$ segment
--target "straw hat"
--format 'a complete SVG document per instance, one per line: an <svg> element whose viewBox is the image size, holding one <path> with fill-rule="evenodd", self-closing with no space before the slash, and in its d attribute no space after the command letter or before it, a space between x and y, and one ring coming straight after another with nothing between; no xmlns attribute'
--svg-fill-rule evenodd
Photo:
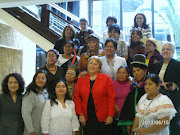
<svg viewBox="0 0 180 135"><path fill-rule="evenodd" d="M146 42L149 41L150 41L156 45L156 50L160 53L161 53L162 43L162 41L154 39L155 38L143 38L139 40L144 43L146 46Z"/></svg>
<svg viewBox="0 0 180 135"><path fill-rule="evenodd" d="M133 62L129 63L133 66L135 64L143 65L147 67L149 66L146 64L146 59L145 55L141 54L136 54L133 59Z"/></svg>
<svg viewBox="0 0 180 135"><path fill-rule="evenodd" d="M94 38L98 40L99 42L99 38L98 35L97 35L94 33L90 34L88 37L88 41L90 38Z"/></svg>

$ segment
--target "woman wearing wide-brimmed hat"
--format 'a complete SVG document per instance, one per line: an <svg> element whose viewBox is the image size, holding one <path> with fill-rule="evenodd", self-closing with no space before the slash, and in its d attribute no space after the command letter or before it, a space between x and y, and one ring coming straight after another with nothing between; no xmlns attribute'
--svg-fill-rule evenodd
<svg viewBox="0 0 180 135"><path fill-rule="evenodd" d="M146 58L146 64L148 64L148 71L151 73L155 72L154 71L154 67L157 62L163 60L163 58L161 54L162 41L154 39L154 38L144 38L139 41L143 42L145 44Z"/></svg>

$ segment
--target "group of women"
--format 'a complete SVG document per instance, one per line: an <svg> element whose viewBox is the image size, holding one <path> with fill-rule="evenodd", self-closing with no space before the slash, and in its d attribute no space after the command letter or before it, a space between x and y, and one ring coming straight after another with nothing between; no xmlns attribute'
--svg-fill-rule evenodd
<svg viewBox="0 0 180 135"><path fill-rule="evenodd" d="M59 39L54 49L49 50L46 54L47 64L41 67L35 74L31 83L26 88L24 94L24 81L20 74L14 73L7 75L4 79L2 85L2 90L3 94L0 95L0 134L6 135L71 135L82 134L79 130L82 129L84 135L106 135L129 134L143 135L148 134L168 135L170 133L173 135L179 135L179 107L180 100L179 96L180 80L180 62L172 58L176 47L171 43L163 43L152 38L149 38L150 32L149 26L146 23L146 18L142 13L138 13L134 18L135 28L131 32L130 44L128 48L124 43L119 41L122 32L113 17L107 18L108 34L108 38L103 46L105 50L100 50L99 41L98 36L91 31L85 30L85 46L79 48L78 40L74 38L76 34L71 25L66 26L63 32L63 38ZM76 56L78 49L82 51L81 57ZM169 133L169 125L171 125L171 129Z"/></svg>

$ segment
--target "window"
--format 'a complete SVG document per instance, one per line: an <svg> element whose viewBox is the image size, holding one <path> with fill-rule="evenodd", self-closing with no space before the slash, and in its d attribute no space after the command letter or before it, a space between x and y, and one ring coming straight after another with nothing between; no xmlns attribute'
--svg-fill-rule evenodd
<svg viewBox="0 0 180 135"><path fill-rule="evenodd" d="M180 1L178 0L112 0L101 0L103 1L97 0L89 0L92 7L90 6L91 11L89 16L93 19L90 19L90 25L91 23L93 29L98 30L96 31L102 34L106 30L107 30L106 22L106 18L109 16L115 16L117 19L117 24L120 25L120 21L122 21L122 26L120 26L122 29L125 36L125 40L127 44L129 41L130 30L133 25L133 20L135 16L138 12L141 12L145 14L147 20L147 24L149 24L152 29L152 33L154 33L154 37L158 40L165 41L169 41L175 43L176 46L180 46L180 18L179 20L180 12ZM180 53L178 50L177 55L180 60ZM122 10L119 9L122 7ZM122 14L119 13L122 11Z"/></svg>
<svg viewBox="0 0 180 135"><path fill-rule="evenodd" d="M18 7L20 8L27 13L39 21L41 21L41 10L42 10L41 6L35 5L31 6Z"/></svg>
<svg viewBox="0 0 180 135"><path fill-rule="evenodd" d="M125 41L128 43L129 42L130 30L134 24L134 19L135 15L139 12L141 12L145 14L147 20L147 24L149 24L152 29L152 20L151 5L151 1L149 0L123 0L122 4L123 10L123 32L125 36Z"/></svg>

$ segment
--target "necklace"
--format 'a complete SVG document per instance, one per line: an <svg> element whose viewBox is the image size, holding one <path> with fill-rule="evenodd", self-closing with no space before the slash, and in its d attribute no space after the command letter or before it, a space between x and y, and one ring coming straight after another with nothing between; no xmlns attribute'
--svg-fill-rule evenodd
<svg viewBox="0 0 180 135"><path fill-rule="evenodd" d="M57 66L55 66L55 69L50 69L48 65L46 64L47 67L49 71L56 71L57 70Z"/></svg>
<svg viewBox="0 0 180 135"><path fill-rule="evenodd" d="M95 80L97 76L93 77L89 77L90 80Z"/></svg>
<svg viewBox="0 0 180 135"><path fill-rule="evenodd" d="M148 109L153 101L154 99L158 97L159 93L155 96L154 96L150 102L144 110L144 113L139 125L139 129L140 128L143 126L145 119L146 114L148 110ZM145 103L144 101L144 105L145 107ZM147 97L146 98L147 100Z"/></svg>

